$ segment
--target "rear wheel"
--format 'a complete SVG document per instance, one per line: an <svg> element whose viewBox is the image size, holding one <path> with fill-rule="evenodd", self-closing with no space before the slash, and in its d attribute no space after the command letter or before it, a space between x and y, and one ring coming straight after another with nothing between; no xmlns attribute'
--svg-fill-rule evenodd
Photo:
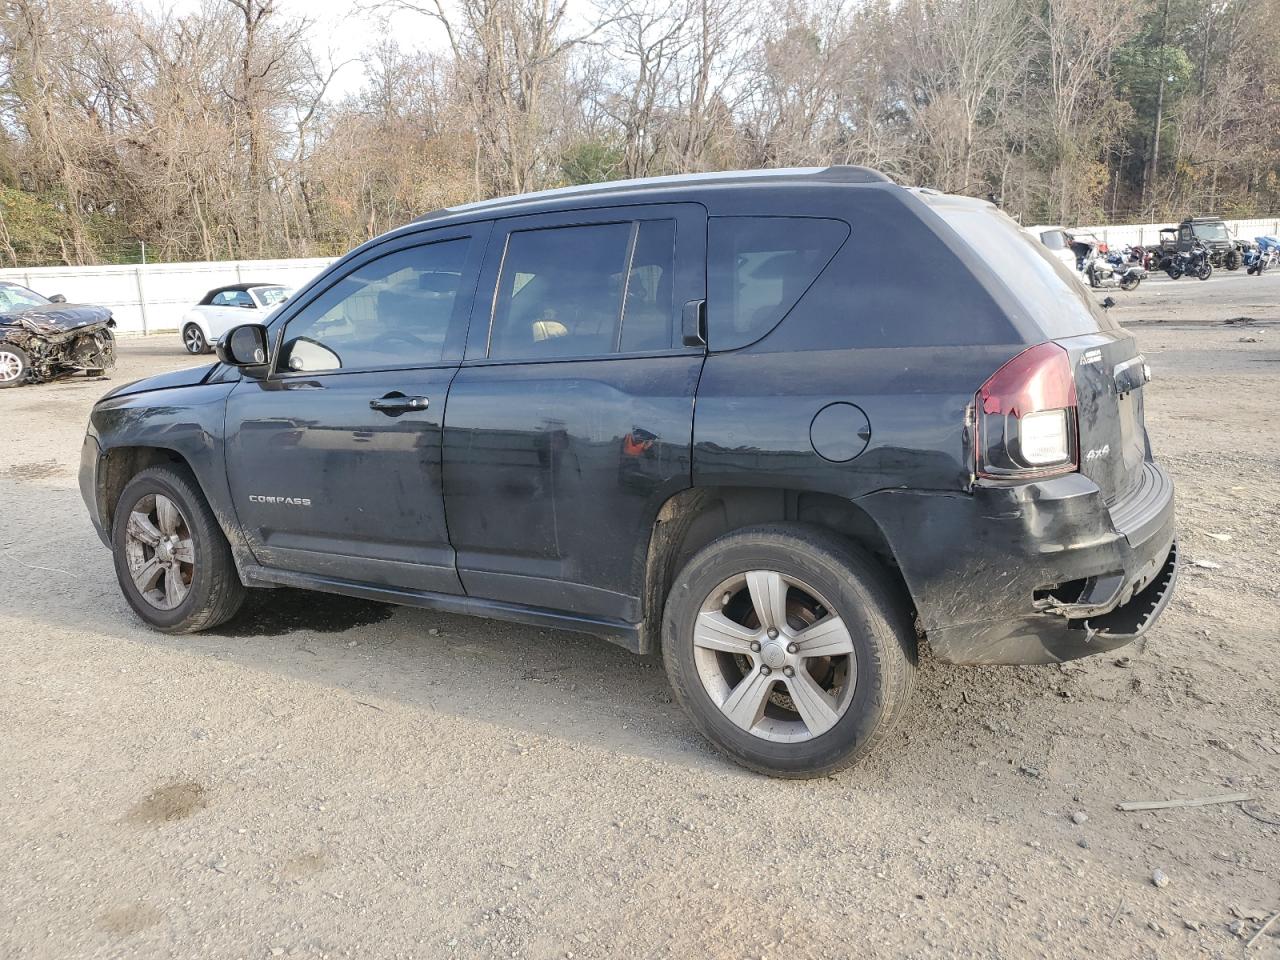
<svg viewBox="0 0 1280 960"><path fill-rule="evenodd" d="M1225 268L1229 271L1234 271L1239 269L1243 262L1243 256L1240 250L1236 249L1232 249L1225 254L1224 262Z"/></svg>
<svg viewBox="0 0 1280 960"><path fill-rule="evenodd" d="M126 485L115 508L112 536L115 567L122 592L137 614L151 626L169 633L188 633L210 628L232 617L239 609L245 596L228 543L192 475L184 468L164 466L143 470Z"/></svg>
<svg viewBox="0 0 1280 960"><path fill-rule="evenodd" d="M1120 280L1119 287L1125 291L1132 291L1138 287L1142 278L1139 276L1126 276Z"/></svg>
<svg viewBox="0 0 1280 960"><path fill-rule="evenodd" d="M19 386L27 381L30 368L30 360L28 354L18 347L8 344L0 344L0 388L7 388Z"/></svg>
<svg viewBox="0 0 1280 960"><path fill-rule="evenodd" d="M1170 279L1175 280L1179 279L1183 274L1183 267L1180 262L1175 261L1166 266L1166 272Z"/></svg>
<svg viewBox="0 0 1280 960"><path fill-rule="evenodd" d="M1214 269L1212 263L1206 258L1197 270L1196 275L1199 280L1208 280L1212 274Z"/></svg>
<svg viewBox="0 0 1280 960"><path fill-rule="evenodd" d="M665 605L663 641L665 665L677 698L705 737L736 761L761 773L792 778L825 776L852 765L882 741L910 695L915 671L915 637L905 603L880 566L864 553L824 531L799 525L777 524L744 529L719 538L695 555L678 576Z"/></svg>
<svg viewBox="0 0 1280 960"><path fill-rule="evenodd" d="M196 324L188 324L183 330L183 345L189 354L196 355L202 354L208 351L208 344L201 328Z"/></svg>

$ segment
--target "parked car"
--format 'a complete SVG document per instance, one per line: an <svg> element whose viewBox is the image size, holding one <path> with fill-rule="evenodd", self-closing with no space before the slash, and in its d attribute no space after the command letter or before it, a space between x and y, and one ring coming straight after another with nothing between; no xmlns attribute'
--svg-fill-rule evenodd
<svg viewBox="0 0 1280 960"><path fill-rule="evenodd" d="M1170 599L1177 566L1172 481L1152 458L1142 410L1149 369L1132 336L1112 322L1068 270L989 203L901 187L862 167L680 176L573 188L443 209L358 247L322 273L265 322L237 325L218 344L218 364L164 374L111 392L92 410L79 477L84 497L129 604L144 621L168 633L205 630L235 615L248 588L283 585L598 634L638 653L661 653L677 699L711 742L751 769L794 778L832 773L881 744L911 694L921 636L940 660L963 664L1052 663L1112 650L1145 633Z"/></svg>
<svg viewBox="0 0 1280 960"><path fill-rule="evenodd" d="M99 306L67 304L63 296L45 297L21 285L0 281L0 389L45 381L81 372L98 376L115 364L114 320L109 310Z"/></svg>
<svg viewBox="0 0 1280 960"><path fill-rule="evenodd" d="M1069 270L1078 271L1077 258L1071 247L1069 234L1062 226L1037 225L1023 228L1026 233L1041 242L1054 258L1063 263Z"/></svg>
<svg viewBox="0 0 1280 960"><path fill-rule="evenodd" d="M246 311L257 311L256 319L262 318L287 300L291 291L283 285L267 283L241 283L212 289L193 307L183 315L180 327L183 345L189 354L200 354L210 352L214 343L229 329L252 318Z"/></svg>

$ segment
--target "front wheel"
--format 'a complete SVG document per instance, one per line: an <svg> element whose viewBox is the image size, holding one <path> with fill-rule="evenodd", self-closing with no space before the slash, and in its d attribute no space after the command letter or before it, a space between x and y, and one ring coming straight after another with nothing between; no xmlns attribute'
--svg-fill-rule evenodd
<svg viewBox="0 0 1280 960"><path fill-rule="evenodd" d="M201 328L196 324L188 324L183 330L183 344L188 353L194 355L202 354L208 351L208 344Z"/></svg>
<svg viewBox="0 0 1280 960"><path fill-rule="evenodd" d="M30 369L30 360L28 354L23 350L10 344L0 344L0 388L8 388L20 386L27 381Z"/></svg>
<svg viewBox="0 0 1280 960"><path fill-rule="evenodd" d="M227 541L192 474L179 466L158 466L141 471L125 487L116 506L112 528L113 557L118 580L130 607L148 624L167 633L191 633L223 623L239 610L245 595Z"/></svg>
<svg viewBox="0 0 1280 960"><path fill-rule="evenodd" d="M826 776L852 765L884 740L908 699L914 682L916 655L915 637L906 601L879 564L857 548L824 531L800 525L778 524L742 529L719 538L698 552L678 575L665 605L663 635L664 661L675 695L702 734L735 761L758 772L789 778Z"/></svg>

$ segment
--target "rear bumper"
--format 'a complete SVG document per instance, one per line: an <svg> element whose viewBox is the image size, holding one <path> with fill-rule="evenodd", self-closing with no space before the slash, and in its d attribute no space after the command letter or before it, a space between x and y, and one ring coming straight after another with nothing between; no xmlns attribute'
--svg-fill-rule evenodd
<svg viewBox="0 0 1280 960"><path fill-rule="evenodd" d="M1172 594L1177 575L1173 484L1159 464L1146 462L1141 482L1127 498L1108 507L1095 484L1080 473L1015 487L978 487L969 495L883 492L861 501L881 526L898 560L934 654L944 661L966 664L1030 664L1059 662L1105 652L1134 641L1148 630L1163 611Z"/></svg>

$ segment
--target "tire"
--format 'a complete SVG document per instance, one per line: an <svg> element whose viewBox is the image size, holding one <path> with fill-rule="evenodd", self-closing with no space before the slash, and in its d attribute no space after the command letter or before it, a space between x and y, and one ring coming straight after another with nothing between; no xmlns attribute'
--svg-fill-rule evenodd
<svg viewBox="0 0 1280 960"><path fill-rule="evenodd" d="M209 352L210 347L201 328L196 323L191 323L184 326L182 337L184 347L189 354L198 355Z"/></svg>
<svg viewBox="0 0 1280 960"><path fill-rule="evenodd" d="M1101 284L1097 277L1096 272L1091 269L1088 273L1088 281L1091 288L1096 289L1100 288Z"/></svg>
<svg viewBox="0 0 1280 960"><path fill-rule="evenodd" d="M908 602L880 565L860 549L823 530L798 524L769 524L734 531L705 546L680 571L666 600L663 622L663 658L675 696L700 732L716 747L742 766L767 775L794 779L826 776L847 768L875 749L886 737L912 693L916 666L916 642ZM756 594L780 597L787 622L781 632L769 633L752 597ZM805 625L824 624L823 644L851 652L806 657L796 646L805 642ZM740 691L760 690L755 698L739 697L739 723L726 712ZM824 711L808 698L815 689L823 695ZM808 712L796 707L797 697L807 691ZM785 587L778 593L759 585L776 582ZM818 635L809 634L811 650Z"/></svg>
<svg viewBox="0 0 1280 960"><path fill-rule="evenodd" d="M30 372L30 357L24 350L8 343L0 343L0 388L11 388L21 386L28 381Z"/></svg>
<svg viewBox="0 0 1280 960"><path fill-rule="evenodd" d="M240 609L246 593L236 570L229 545L192 474L181 466L157 466L144 470L132 478L122 492L115 509L112 530L113 559L121 589L132 608L149 625L166 633L193 633L213 627L232 617ZM146 596L131 570L154 571L162 567ZM145 539L158 535L177 538L171 555L167 540L164 548L146 545ZM164 523L160 500L165 499L178 511L177 523ZM148 515L151 530L137 526L131 531L130 517L135 512ZM181 558L190 555L190 564Z"/></svg>
<svg viewBox="0 0 1280 960"><path fill-rule="evenodd" d="M1196 273L1197 278L1202 281L1208 280L1212 275L1214 269L1212 264L1206 259L1203 264Z"/></svg>
<svg viewBox="0 0 1280 960"><path fill-rule="evenodd" d="M1243 256L1240 250L1236 249L1232 249L1226 253L1224 260L1224 266L1229 271L1235 271L1239 269L1243 262Z"/></svg>
<svg viewBox="0 0 1280 960"><path fill-rule="evenodd" d="M1120 288L1125 291L1131 291L1137 289L1141 282L1142 277L1126 277L1119 282Z"/></svg>
<svg viewBox="0 0 1280 960"><path fill-rule="evenodd" d="M1183 274L1183 267L1179 264L1171 264L1166 267L1166 272L1171 280L1176 280L1181 278Z"/></svg>

